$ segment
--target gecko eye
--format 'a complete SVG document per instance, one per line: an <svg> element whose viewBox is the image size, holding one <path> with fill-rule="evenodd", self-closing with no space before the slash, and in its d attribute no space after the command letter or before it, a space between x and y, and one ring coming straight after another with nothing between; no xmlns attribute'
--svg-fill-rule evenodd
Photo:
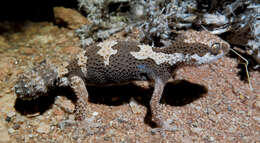
<svg viewBox="0 0 260 143"><path fill-rule="evenodd" d="M221 53L219 52L221 52L220 47L221 49L220 43L214 43L213 45L212 43L211 50L214 55Z"/></svg>

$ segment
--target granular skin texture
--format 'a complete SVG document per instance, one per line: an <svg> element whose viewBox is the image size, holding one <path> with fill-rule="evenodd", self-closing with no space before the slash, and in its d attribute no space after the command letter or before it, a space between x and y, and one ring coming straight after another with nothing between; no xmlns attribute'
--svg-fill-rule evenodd
<svg viewBox="0 0 260 143"><path fill-rule="evenodd" d="M160 114L161 110L161 106L159 102L161 98L165 85L169 80L174 78L173 76L176 70L177 69L184 66L197 66L203 64L208 64L217 60L222 57L228 52L230 47L229 44L217 37L204 31L202 32L195 32L198 37L203 37L207 36L205 40L192 39L187 35L184 34L176 38L177 40L167 47L163 48L158 48L132 41L108 40L88 47L83 51L73 60L65 66L61 74L59 69L48 63L43 63L44 68L37 68L31 73L26 74L26 76L22 76L15 86L15 90L17 97L23 100L31 100L43 95L47 95L49 89L62 87L66 86L71 88L74 92L78 99L76 103L75 114L77 119L83 121L86 117L85 113L86 113L88 93L85 85L100 86L105 86L120 85L136 81L146 81L154 85L154 91L150 103L152 115L152 121L155 122L159 129L169 129L169 125L167 123L163 122Z"/></svg>

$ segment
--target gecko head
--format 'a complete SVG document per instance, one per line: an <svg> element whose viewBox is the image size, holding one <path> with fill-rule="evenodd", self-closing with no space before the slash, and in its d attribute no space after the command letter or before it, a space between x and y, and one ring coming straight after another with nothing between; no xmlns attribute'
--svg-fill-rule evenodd
<svg viewBox="0 0 260 143"><path fill-rule="evenodd" d="M228 43L221 39L217 41L215 39L210 41L209 42L208 47L209 45L209 51L212 55L219 56L224 55L228 53L230 49L230 47L229 43Z"/></svg>
<svg viewBox="0 0 260 143"><path fill-rule="evenodd" d="M47 95L47 93L50 88L50 87L54 86L57 75L53 68L48 67L44 64L42 65L41 63L41 65L35 68L29 72L27 72L20 76L19 79L16 83L15 87L14 88L18 99L25 100L32 100L37 98L41 96Z"/></svg>
<svg viewBox="0 0 260 143"><path fill-rule="evenodd" d="M16 82L15 88L15 92L17 96L17 98L24 100L32 100L44 95L47 93L47 86L46 86L44 81L41 77L37 77L33 79L25 76L21 76L17 83Z"/></svg>
<svg viewBox="0 0 260 143"><path fill-rule="evenodd" d="M191 61L193 61L189 64L193 64L197 65L210 63L222 57L229 52L230 48L230 44L225 41L218 36L210 33L211 32L205 31L200 31L188 30L184 32L178 37L178 38L186 43L190 44L194 44L196 45L195 47L197 48L190 49L196 54L191 55Z"/></svg>
<svg viewBox="0 0 260 143"><path fill-rule="evenodd" d="M199 46L199 52L192 55L191 56L190 58L192 62L191 64L196 65L206 64L211 63L221 58L226 54L227 54L230 48L230 45L228 43L224 42L217 42L215 41L211 43L210 46L206 45L199 44L202 46Z"/></svg>

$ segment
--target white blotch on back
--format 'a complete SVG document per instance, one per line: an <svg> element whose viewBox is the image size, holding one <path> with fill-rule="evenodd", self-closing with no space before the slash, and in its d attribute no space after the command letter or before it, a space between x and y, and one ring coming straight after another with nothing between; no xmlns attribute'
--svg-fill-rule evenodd
<svg viewBox="0 0 260 143"><path fill-rule="evenodd" d="M86 77L87 71L87 60L88 58L85 53L86 53L86 51L82 51L82 53L81 51L77 57L77 62L78 66L82 69L81 70Z"/></svg>
<svg viewBox="0 0 260 143"><path fill-rule="evenodd" d="M219 54L217 55L213 55L209 53L208 53L203 56L202 57L196 54L192 55L190 58L193 60L195 60L195 64L200 65L200 64L204 64L207 63L205 64L213 62L224 56L224 53Z"/></svg>
<svg viewBox="0 0 260 143"><path fill-rule="evenodd" d="M107 40L109 41L105 41L103 42L98 44L97 46L102 48L96 53L103 57L104 61L104 63L106 66L109 65L109 59L111 55L115 55L117 52L117 50L113 50L115 49L111 48L119 42L112 40Z"/></svg>
<svg viewBox="0 0 260 143"><path fill-rule="evenodd" d="M148 45L138 45L138 46L140 49L140 51L136 52L130 52L130 54L134 56L137 59L142 60L150 58L151 59L155 61L157 65L159 65L163 63L167 63L171 65L173 65L177 63L178 62L184 62L189 59L189 56L186 56L181 53L166 54L161 52L157 52L153 51L152 47Z"/></svg>
<svg viewBox="0 0 260 143"><path fill-rule="evenodd" d="M68 74L69 70L68 72L67 66L70 64L66 62L63 62L62 65L58 66L58 71L57 69L58 77L62 77L67 74Z"/></svg>

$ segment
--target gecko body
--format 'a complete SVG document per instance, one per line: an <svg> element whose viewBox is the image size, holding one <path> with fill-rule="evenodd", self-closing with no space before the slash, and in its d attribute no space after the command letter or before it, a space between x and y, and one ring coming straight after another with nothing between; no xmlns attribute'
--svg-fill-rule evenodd
<svg viewBox="0 0 260 143"><path fill-rule="evenodd" d="M82 120L85 118L85 111L87 106L88 94L86 87L86 85L102 86L108 86L124 84L136 81L146 81L154 84L154 91L150 103L152 115L152 120L160 127L164 127L164 123L161 121L160 110L160 105L159 103L165 84L170 80L177 69L183 66L194 66L211 63L222 57L229 51L230 45L218 37L205 31L200 32L188 30L179 35L174 42L167 47L163 48L158 48L132 41L109 40L88 47L69 63L65 64L59 68L55 68L52 66L45 63L31 71L22 75L15 86L15 90L17 97L23 100L31 100L46 95L51 88L66 87L72 88L77 98L75 111L77 119Z"/></svg>

